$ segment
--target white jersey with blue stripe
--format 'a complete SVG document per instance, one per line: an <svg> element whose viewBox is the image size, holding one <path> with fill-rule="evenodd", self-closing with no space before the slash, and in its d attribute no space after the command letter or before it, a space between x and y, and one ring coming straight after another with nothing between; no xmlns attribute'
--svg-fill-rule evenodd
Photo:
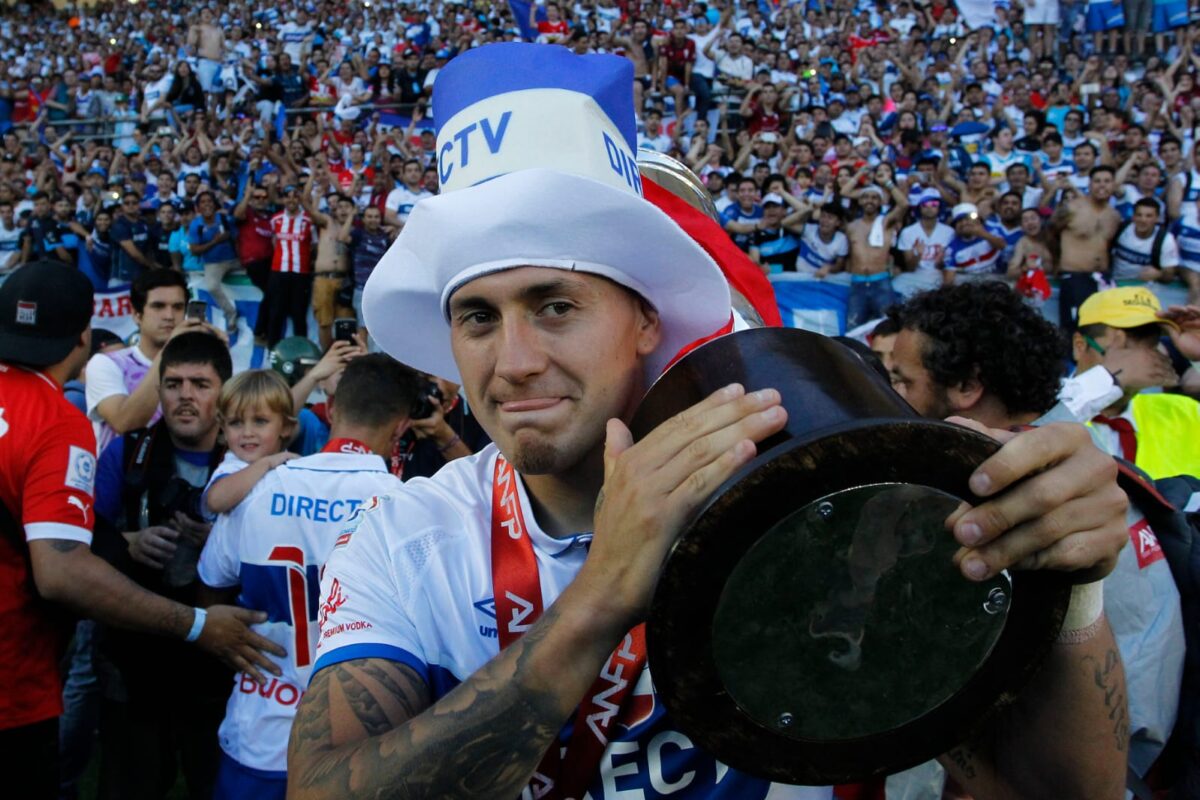
<svg viewBox="0 0 1200 800"><path fill-rule="evenodd" d="M840 231L836 231L828 243L821 238L818 223L809 223L804 226L800 241L797 263L797 272L814 272L823 268L830 268L841 258L847 257L849 253L849 244L846 235Z"/></svg>
<svg viewBox="0 0 1200 800"><path fill-rule="evenodd" d="M424 198L431 197L431 193L423 189L414 192L404 185L399 185L388 194L385 204L388 209L394 212L401 223L406 222L415 204Z"/></svg>
<svg viewBox="0 0 1200 800"><path fill-rule="evenodd" d="M1189 181L1187 175L1181 173L1173 179L1183 184L1185 189L1180 208L1177 234L1181 263L1191 269L1200 269L1200 202L1200 172L1192 168Z"/></svg>
<svg viewBox="0 0 1200 800"><path fill-rule="evenodd" d="M451 462L430 479L416 478L406 483L403 490L366 509L345 532L327 560L321 590L327 617L321 628L315 671L352 659L377 658L406 664L424 678L436 702L499 653L490 548L493 472L498 450L491 444L477 455ZM674 728L654 690L647 668L635 689L587 790L591 800L657 799L829 800L832 789L773 784L729 768L695 746L687 736ZM548 606L577 575L587 555L591 533L554 539L539 528L521 480L517 487L537 562L544 604Z"/></svg>
<svg viewBox="0 0 1200 800"><path fill-rule="evenodd" d="M251 627L259 634L283 646L289 654L281 660L271 656L284 672L261 687L244 673L238 674L219 733L220 746L234 760L246 767L282 775L286 769L286 748L296 706L308 683L313 664L320 618L324 611L320 591L320 569L350 519L374 497L402 490L401 481L389 473L381 456L352 453L320 453L293 460L269 471L239 505L217 519L201 554L197 572L204 584L218 588L240 586L239 605L267 612L269 620Z"/></svg>
<svg viewBox="0 0 1200 800"><path fill-rule="evenodd" d="M1135 281L1140 279L1141 270L1149 265L1162 269L1171 269L1179 266L1180 261L1178 245L1174 236L1168 231L1163 237L1159 263L1155 264L1153 257L1153 246L1162 226L1156 225L1148 237L1142 238L1138 236L1133 225L1129 224L1122 229L1115 243L1112 260L1112 276L1115 281Z"/></svg>

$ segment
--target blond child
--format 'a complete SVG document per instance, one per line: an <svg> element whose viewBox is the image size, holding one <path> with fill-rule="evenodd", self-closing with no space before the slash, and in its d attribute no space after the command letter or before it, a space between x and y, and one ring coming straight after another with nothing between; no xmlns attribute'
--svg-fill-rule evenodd
<svg viewBox="0 0 1200 800"><path fill-rule="evenodd" d="M284 449L296 431L297 419L294 415L292 392L283 377L273 370L259 369L239 373L224 385L218 404L218 413L228 450L222 462L212 476L202 498L202 510L211 519L236 507L269 470L298 456Z"/></svg>

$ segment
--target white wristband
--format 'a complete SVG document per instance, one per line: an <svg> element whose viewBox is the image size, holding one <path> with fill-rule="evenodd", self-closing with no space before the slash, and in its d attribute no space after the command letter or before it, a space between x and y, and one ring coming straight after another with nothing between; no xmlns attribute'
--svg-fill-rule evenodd
<svg viewBox="0 0 1200 800"><path fill-rule="evenodd" d="M1090 583L1077 585L1073 587L1068 608L1058 639L1062 643L1079 643L1092 638L1098 630L1103 610L1103 585L1101 580Z"/></svg>
<svg viewBox="0 0 1200 800"><path fill-rule="evenodd" d="M200 608L194 608L194 618L192 626L185 639L186 642L193 642L197 640L201 634L206 620L207 610Z"/></svg>

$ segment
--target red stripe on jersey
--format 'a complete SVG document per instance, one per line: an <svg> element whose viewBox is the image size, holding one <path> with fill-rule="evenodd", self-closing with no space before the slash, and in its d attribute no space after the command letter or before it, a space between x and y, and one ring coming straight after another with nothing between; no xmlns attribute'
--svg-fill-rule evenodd
<svg viewBox="0 0 1200 800"><path fill-rule="evenodd" d="M311 269L311 262L310 258L313 228L311 219L307 213L303 212L294 217L285 212L277 213L271 220L271 228L274 239L274 245L272 261L272 270L276 272L308 273Z"/></svg>

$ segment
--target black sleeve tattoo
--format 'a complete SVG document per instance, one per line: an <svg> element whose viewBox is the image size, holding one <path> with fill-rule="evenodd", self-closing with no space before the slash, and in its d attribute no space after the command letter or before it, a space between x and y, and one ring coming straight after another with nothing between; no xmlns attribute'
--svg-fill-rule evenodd
<svg viewBox="0 0 1200 800"><path fill-rule="evenodd" d="M1091 656L1085 656L1083 662L1090 662L1095 685L1103 692L1105 708L1108 712L1108 717L1112 724L1112 733L1118 752L1126 752L1130 733L1130 723L1127 710L1127 701L1120 678L1121 663L1118 651L1114 648L1109 648L1105 655L1103 663Z"/></svg>
<svg viewBox="0 0 1200 800"><path fill-rule="evenodd" d="M316 674L297 711L289 745L289 797L295 800L311 798L362 798L406 800L429 797L490 798L519 796L571 710L551 691L521 685L524 671L547 628L540 624L432 706L430 690L420 676L407 666L377 659L354 660L334 665ZM552 605L543 616L544 624L556 615Z"/></svg>

